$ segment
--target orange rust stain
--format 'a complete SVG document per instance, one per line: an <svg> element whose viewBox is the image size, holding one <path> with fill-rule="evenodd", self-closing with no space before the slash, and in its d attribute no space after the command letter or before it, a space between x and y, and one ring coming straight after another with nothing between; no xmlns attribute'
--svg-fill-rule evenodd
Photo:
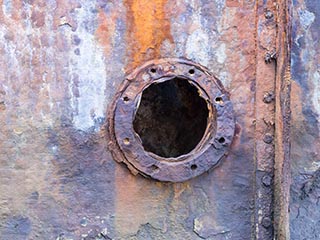
<svg viewBox="0 0 320 240"><path fill-rule="evenodd" d="M116 26L115 21L116 21L117 13L115 12L111 13L111 16L106 16L106 15L103 10L100 9L98 16L99 27L97 29L95 34L98 41L103 47L106 55L109 55L112 49L112 45L113 37L115 30Z"/></svg>
<svg viewBox="0 0 320 240"><path fill-rule="evenodd" d="M128 51L132 58L131 67L135 67L143 61L153 58L159 58L161 55L161 45L163 41L167 39L173 43L173 40L170 31L170 19L166 17L165 7L168 0L125 0L125 4L127 9L127 25L128 23L127 33Z"/></svg>

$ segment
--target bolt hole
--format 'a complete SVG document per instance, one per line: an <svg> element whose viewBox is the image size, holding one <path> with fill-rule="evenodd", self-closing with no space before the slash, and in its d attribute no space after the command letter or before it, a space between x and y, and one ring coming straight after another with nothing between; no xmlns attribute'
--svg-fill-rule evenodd
<svg viewBox="0 0 320 240"><path fill-rule="evenodd" d="M197 169L197 165L196 164L192 164L191 166L191 170L196 170Z"/></svg>
<svg viewBox="0 0 320 240"><path fill-rule="evenodd" d="M123 96L123 101L126 102L130 101L129 100L129 99L126 95L124 98Z"/></svg>
<svg viewBox="0 0 320 240"><path fill-rule="evenodd" d="M222 137L218 139L219 144L220 143L224 143L225 141L225 139L226 138Z"/></svg>
<svg viewBox="0 0 320 240"><path fill-rule="evenodd" d="M189 72L190 75L192 75L196 72L195 71L194 69L190 69Z"/></svg>
<svg viewBox="0 0 320 240"><path fill-rule="evenodd" d="M151 167L151 171L155 172L159 170L159 167L155 165L152 165Z"/></svg>
<svg viewBox="0 0 320 240"><path fill-rule="evenodd" d="M152 73L156 73L158 71L154 68L151 68L150 71Z"/></svg>
<svg viewBox="0 0 320 240"><path fill-rule="evenodd" d="M216 103L222 104L223 102L223 101L222 97L216 97L215 100Z"/></svg>
<svg viewBox="0 0 320 240"><path fill-rule="evenodd" d="M125 138L124 137L123 142L125 145L129 145L130 143L130 142L129 138Z"/></svg>

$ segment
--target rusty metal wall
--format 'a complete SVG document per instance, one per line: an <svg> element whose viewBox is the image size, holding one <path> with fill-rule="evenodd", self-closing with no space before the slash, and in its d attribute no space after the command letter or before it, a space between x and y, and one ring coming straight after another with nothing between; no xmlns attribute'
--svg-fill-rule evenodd
<svg viewBox="0 0 320 240"><path fill-rule="evenodd" d="M319 29L320 21L320 5L318 1L306 0L293 1L292 58L291 70L293 83L292 84L291 107L292 111L291 158L292 179L291 192L290 215L290 225L291 239L295 240L302 239L320 239L320 209L319 205L320 191L320 160L319 156L320 138L319 130L320 102L320 33Z"/></svg>
<svg viewBox="0 0 320 240"><path fill-rule="evenodd" d="M266 54L272 55L276 36L275 25L268 10L276 17L276 10L286 1L222 0L179 0L73 1L1 0L0 5L0 123L0 239L216 239L272 239L272 216L263 217L273 211L272 205L273 145L265 145L263 139L267 133L273 135L274 127L266 128L274 121L272 113L275 105L263 101L265 94L273 92L276 69L274 58L266 64ZM216 168L196 178L183 183L163 183L132 175L126 167L114 161L107 148L105 125L108 106L127 72L148 60L163 57L184 57L206 66L220 79L231 95L236 117L236 133L228 157ZM292 83L291 106L292 115L291 130L291 160L292 181L290 203L290 239L319 239L319 185L320 173L318 161L319 137L319 29L319 4L311 0L294 0L292 8L292 52L291 63Z"/></svg>
<svg viewBox="0 0 320 240"><path fill-rule="evenodd" d="M168 1L164 0L148 1L14 1L1 1L0 18L1 113L0 158L0 231L1 239L93 239L97 238L128 239L249 239L252 233L254 166L255 37L255 0L241 1L222 0L212 1ZM162 183L132 175L126 167L114 162L106 147L104 125L108 106L120 83L124 80L126 72L147 60L161 57L185 57L208 67L223 83L230 92L236 114L237 132L228 158L224 159L219 167L195 179L182 183Z"/></svg>

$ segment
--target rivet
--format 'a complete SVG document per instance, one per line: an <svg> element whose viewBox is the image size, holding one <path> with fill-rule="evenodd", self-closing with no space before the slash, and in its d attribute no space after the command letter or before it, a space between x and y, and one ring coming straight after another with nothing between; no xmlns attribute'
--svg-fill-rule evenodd
<svg viewBox="0 0 320 240"><path fill-rule="evenodd" d="M268 228L272 225L272 221L271 221L270 217L264 217L262 220L262 226L266 228Z"/></svg>
<svg viewBox="0 0 320 240"><path fill-rule="evenodd" d="M272 178L269 174L265 174L267 175L263 176L262 181L263 185L266 187L270 187L272 183Z"/></svg>
<svg viewBox="0 0 320 240"><path fill-rule="evenodd" d="M273 139L273 135L269 133L266 133L263 139L263 141L267 144L268 144L272 143Z"/></svg>
<svg viewBox="0 0 320 240"><path fill-rule="evenodd" d="M87 226L88 222L87 218L85 217L83 217L80 222L80 225L84 227Z"/></svg>
<svg viewBox="0 0 320 240"><path fill-rule="evenodd" d="M265 18L268 19L272 19L274 15L272 11L268 10L266 10L265 13Z"/></svg>
<svg viewBox="0 0 320 240"><path fill-rule="evenodd" d="M270 64L272 61L276 61L277 57L277 53L276 49L272 49L274 50L267 51L265 54L265 55L264 59L266 64Z"/></svg>
<svg viewBox="0 0 320 240"><path fill-rule="evenodd" d="M263 98L263 102L268 104L272 102L275 98L274 93L275 92L271 91L266 93L265 93Z"/></svg>

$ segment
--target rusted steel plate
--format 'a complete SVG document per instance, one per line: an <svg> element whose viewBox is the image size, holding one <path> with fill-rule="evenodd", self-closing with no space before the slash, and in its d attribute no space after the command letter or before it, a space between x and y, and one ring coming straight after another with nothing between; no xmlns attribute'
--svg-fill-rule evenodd
<svg viewBox="0 0 320 240"><path fill-rule="evenodd" d="M137 1L9 1L1 1L0 16L0 121L1 125L0 140L0 236L5 239L92 239L102 237L114 239L249 239L252 235L252 217L254 213L254 180L255 163L254 159L255 129L255 74L256 70L255 33L256 1L188 1L143 0ZM236 121L235 135L228 156L214 170L182 183L161 183L139 176L132 176L125 166L115 163L107 147L105 124L106 112L126 73L148 60L165 57L185 57L205 66L219 78L230 95Z"/></svg>
<svg viewBox="0 0 320 240"><path fill-rule="evenodd" d="M273 221L274 223L273 214L273 194L274 186L273 182L274 174L274 165L275 143L274 139L275 129L275 87L276 65L276 57L278 49L276 45L277 23L277 9L273 1L257 1L257 14L256 18L257 30L256 34L257 42L256 55L257 53L256 68L256 101L255 105L256 123L255 136L256 140L255 151L255 160L256 164L255 177L255 239L273 239L274 234Z"/></svg>
<svg viewBox="0 0 320 240"><path fill-rule="evenodd" d="M208 73L208 70L201 66L190 61L182 59L164 59L147 62L128 76L127 76L113 102L109 111L109 139L113 140L109 144L109 148L116 160L129 165L129 169L134 168L133 173L139 172L143 175L162 181L181 182L199 175L216 165L225 154L233 139L235 125L233 109L227 93L218 79ZM187 80L197 88L198 93L205 101L209 110L206 129L202 138L195 148L190 152L177 157L163 157L145 150L140 137L134 130L133 124L135 116L141 97L143 91L152 84L166 81L170 81L178 77L182 81Z"/></svg>

